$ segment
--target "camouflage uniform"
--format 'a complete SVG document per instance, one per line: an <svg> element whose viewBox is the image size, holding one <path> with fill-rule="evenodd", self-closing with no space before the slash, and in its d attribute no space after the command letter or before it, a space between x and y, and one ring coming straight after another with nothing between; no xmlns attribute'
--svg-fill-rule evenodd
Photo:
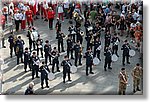
<svg viewBox="0 0 150 102"><path fill-rule="evenodd" d="M126 88L127 84L127 74L122 72L120 72L119 77L119 95L125 95Z"/></svg>
<svg viewBox="0 0 150 102"><path fill-rule="evenodd" d="M133 92L140 91L139 87L141 79L142 73L142 67L138 66L136 66L135 68L134 66L134 70L133 68L131 75L132 73L133 79Z"/></svg>

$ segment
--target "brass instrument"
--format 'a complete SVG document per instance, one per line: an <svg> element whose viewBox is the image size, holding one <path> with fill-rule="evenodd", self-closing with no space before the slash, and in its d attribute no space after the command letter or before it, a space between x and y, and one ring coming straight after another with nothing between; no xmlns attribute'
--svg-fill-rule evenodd
<svg viewBox="0 0 150 102"><path fill-rule="evenodd" d="M13 38L13 43L16 44L17 38L16 34L15 36L14 34L13 36L14 40Z"/></svg>
<svg viewBox="0 0 150 102"><path fill-rule="evenodd" d="M67 35L66 35L63 33L61 33L61 37L62 35L63 39L67 39Z"/></svg>
<svg viewBox="0 0 150 102"><path fill-rule="evenodd" d="M73 16L75 19L78 15L78 13L77 12L73 12Z"/></svg>
<svg viewBox="0 0 150 102"><path fill-rule="evenodd" d="M19 47L17 45L16 50L17 55L19 51Z"/></svg>
<svg viewBox="0 0 150 102"><path fill-rule="evenodd" d="M94 44L94 36L92 34L92 37L90 41L90 44Z"/></svg>

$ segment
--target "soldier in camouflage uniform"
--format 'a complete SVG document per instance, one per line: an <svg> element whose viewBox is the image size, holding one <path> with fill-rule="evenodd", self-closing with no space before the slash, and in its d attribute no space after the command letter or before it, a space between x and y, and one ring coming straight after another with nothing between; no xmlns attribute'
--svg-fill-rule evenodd
<svg viewBox="0 0 150 102"><path fill-rule="evenodd" d="M122 68L120 73L119 74L118 78L119 76L119 95L125 95L126 88L127 84L127 76L125 68Z"/></svg>
<svg viewBox="0 0 150 102"><path fill-rule="evenodd" d="M142 74L143 70L142 72L142 66L141 68L139 63L138 62L132 71L131 76L132 74L133 80L133 92L135 93L137 91L141 91L139 87L141 80Z"/></svg>

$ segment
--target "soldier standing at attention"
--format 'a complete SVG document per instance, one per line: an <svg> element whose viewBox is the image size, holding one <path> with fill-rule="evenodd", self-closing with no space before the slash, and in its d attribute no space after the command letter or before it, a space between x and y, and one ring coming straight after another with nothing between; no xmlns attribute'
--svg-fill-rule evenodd
<svg viewBox="0 0 150 102"><path fill-rule="evenodd" d="M16 49L14 47L15 43L14 45L14 37L12 33L8 38L8 42L11 44L9 45L10 51L10 57L12 58L13 49ZM15 51L16 50L14 50L14 51Z"/></svg>
<svg viewBox="0 0 150 102"><path fill-rule="evenodd" d="M118 78L119 76L119 95L125 95L126 87L128 82L127 81L127 76L125 68L122 68L120 73L119 74Z"/></svg>
<svg viewBox="0 0 150 102"><path fill-rule="evenodd" d="M71 39L71 35L68 35L67 44L67 55L69 59L69 55L71 52L71 59L75 59L73 57L73 47L74 43L72 37Z"/></svg>
<svg viewBox="0 0 150 102"><path fill-rule="evenodd" d="M30 60L30 54L27 47L26 49L25 47L24 58L24 69L26 73L27 71L27 66L28 64L31 71Z"/></svg>
<svg viewBox="0 0 150 102"><path fill-rule="evenodd" d="M131 76L132 74L133 80L133 92L135 93L137 91L141 91L139 87L139 86L141 82L142 72L143 74L142 66L141 68L139 63L138 62L132 71Z"/></svg>
<svg viewBox="0 0 150 102"><path fill-rule="evenodd" d="M50 55L52 48L51 50L51 45L50 45L48 40L46 40L45 43L44 47L45 57L45 63L46 65L48 61L47 61L49 57L49 61L50 65L52 64L51 61L51 55Z"/></svg>

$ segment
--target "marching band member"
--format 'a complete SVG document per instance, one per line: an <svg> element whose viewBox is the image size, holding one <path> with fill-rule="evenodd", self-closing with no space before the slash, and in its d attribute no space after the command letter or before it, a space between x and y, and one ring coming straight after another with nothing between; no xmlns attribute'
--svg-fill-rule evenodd
<svg viewBox="0 0 150 102"><path fill-rule="evenodd" d="M33 27L33 11L29 9L31 8L27 7L26 15L28 26L28 28L31 24Z"/></svg>
<svg viewBox="0 0 150 102"><path fill-rule="evenodd" d="M116 33L115 32L114 36L111 41L112 45L112 54L116 54L119 58L118 51L118 45L120 41L120 40Z"/></svg>
<svg viewBox="0 0 150 102"><path fill-rule="evenodd" d="M70 26L69 25L68 32L69 30L69 35L71 35L71 39L72 38L74 43L75 43L76 35L75 29L74 25Z"/></svg>
<svg viewBox="0 0 150 102"><path fill-rule="evenodd" d="M44 86L44 81L45 79L46 87L49 88L48 81L48 74L50 71L47 65L43 62L42 61L42 65L39 70L41 73L41 88L44 89L43 84Z"/></svg>
<svg viewBox="0 0 150 102"><path fill-rule="evenodd" d="M94 72L92 72L93 58L93 54L91 48L88 48L87 52L86 52L84 57L86 58L86 75L88 76L89 75L88 70L89 66L90 68L90 74L94 74Z"/></svg>
<svg viewBox="0 0 150 102"><path fill-rule="evenodd" d="M137 91L141 91L139 87L140 85L143 72L142 66L141 68L139 63L138 62L132 71L131 74L133 78L133 93L135 93Z"/></svg>
<svg viewBox="0 0 150 102"><path fill-rule="evenodd" d="M88 47L92 48L91 45L91 43L92 35L90 31L86 36L85 38L87 42L87 48L86 49L90 48Z"/></svg>
<svg viewBox="0 0 150 102"><path fill-rule="evenodd" d="M25 91L25 95L34 95L34 89L33 91L34 83L31 82Z"/></svg>
<svg viewBox="0 0 150 102"><path fill-rule="evenodd" d="M26 46L24 53L24 69L26 73L27 71L27 66L28 64L31 72L30 59L30 52L28 52L28 48Z"/></svg>
<svg viewBox="0 0 150 102"><path fill-rule="evenodd" d="M21 58L21 63L23 63L23 56L22 58L23 54L23 51L24 47L23 49L25 42L24 44L24 40L21 39L21 36L18 36L18 40L16 42L16 46L15 44L16 48L17 60L17 66L19 63L19 58Z"/></svg>
<svg viewBox="0 0 150 102"><path fill-rule="evenodd" d="M127 76L125 68L122 68L120 73L119 74L118 78L119 76L119 95L125 95L126 87L128 82L127 81L128 77L127 79Z"/></svg>
<svg viewBox="0 0 150 102"><path fill-rule="evenodd" d="M64 46L63 39L65 37L64 33L61 33L60 30L57 37L58 41L58 49L59 53L62 52L66 52L64 51L64 47L63 44ZM61 52L60 49L60 45L61 47Z"/></svg>
<svg viewBox="0 0 150 102"><path fill-rule="evenodd" d="M68 35L67 44L67 55L69 59L69 55L71 52L71 59L75 59L73 57L73 43L74 45L72 38L71 40L71 35Z"/></svg>
<svg viewBox="0 0 150 102"><path fill-rule="evenodd" d="M99 37L97 37L94 43L94 57L96 57L101 61L100 57L100 53L102 46L101 47L101 42Z"/></svg>
<svg viewBox="0 0 150 102"><path fill-rule="evenodd" d="M70 68L72 65L67 55L63 57L65 58L64 59L61 63L61 66L63 66L63 83L65 83L66 75L67 73L68 75L68 81L71 81L70 72Z"/></svg>
<svg viewBox="0 0 150 102"><path fill-rule="evenodd" d="M79 59L79 65L82 65L81 61L82 55L82 47L80 43L80 41L76 41L78 42L74 45L75 57L75 64L76 68L78 66L77 63Z"/></svg>
<svg viewBox="0 0 150 102"><path fill-rule="evenodd" d="M36 74L36 78L39 78L38 74L39 68L40 59L39 58L36 54L36 52L33 52L31 57L32 69L32 81L34 78L35 72Z"/></svg>
<svg viewBox="0 0 150 102"><path fill-rule="evenodd" d="M84 35L81 35L80 31L81 33L81 29L78 27L76 27L76 34L77 38L76 36L77 39L76 39L78 42L79 40L81 45L83 41L83 37L82 36Z"/></svg>
<svg viewBox="0 0 150 102"><path fill-rule="evenodd" d="M16 52L14 46L15 46L14 39L14 37L12 33L8 38L9 45L10 51L10 55L12 59L13 49L14 49L15 54Z"/></svg>
<svg viewBox="0 0 150 102"><path fill-rule="evenodd" d="M39 49L41 51L41 55L43 59L43 41L40 37L40 35L38 35L38 39L36 40L37 50L37 56L39 56Z"/></svg>
<svg viewBox="0 0 150 102"><path fill-rule="evenodd" d="M106 67L107 69L107 65L108 65L108 69L112 69L111 66L112 59L111 61L112 54L111 49L108 45L108 47L106 47L104 54L105 57L104 70L107 71Z"/></svg>
<svg viewBox="0 0 150 102"><path fill-rule="evenodd" d="M111 40L111 35L107 30L107 33L105 35L105 44L104 51L105 49L105 48L110 46Z"/></svg>
<svg viewBox="0 0 150 102"><path fill-rule="evenodd" d="M51 53L52 59L53 57L52 62L52 73L54 73L54 68L56 63L57 71L58 72L60 72L59 67L59 61L58 56L59 58L59 53L57 49L55 48L57 47L54 47L52 52Z"/></svg>
<svg viewBox="0 0 150 102"><path fill-rule="evenodd" d="M86 36L88 32L89 32L87 28L91 26L91 23L90 23L89 19L85 21L84 25L86 32Z"/></svg>
<svg viewBox="0 0 150 102"><path fill-rule="evenodd" d="M51 54L50 56L51 50L52 50L51 45L50 45L48 40L46 40L45 43L44 47L45 57L45 63L46 65L48 61L47 61L49 57L49 61L50 65L52 64L51 61Z"/></svg>
<svg viewBox="0 0 150 102"><path fill-rule="evenodd" d="M56 29L56 33L58 37L58 34L61 30L61 23L58 17L57 20L55 27ZM57 37L56 38L57 40Z"/></svg>
<svg viewBox="0 0 150 102"><path fill-rule="evenodd" d="M125 40L123 45L122 46L121 50L123 50L123 56L122 63L124 67L125 63L125 57L128 65L129 63L130 65L129 59L130 55L129 54L130 49L131 49L129 44L127 40Z"/></svg>

